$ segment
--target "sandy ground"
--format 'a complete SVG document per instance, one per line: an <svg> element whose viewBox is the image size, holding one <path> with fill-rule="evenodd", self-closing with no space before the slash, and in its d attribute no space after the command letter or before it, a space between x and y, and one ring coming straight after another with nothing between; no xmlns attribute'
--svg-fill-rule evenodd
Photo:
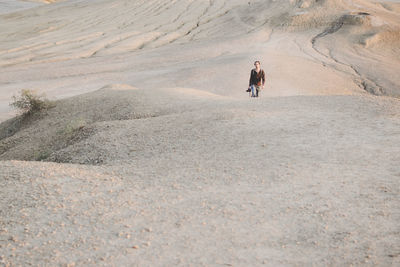
<svg viewBox="0 0 400 267"><path fill-rule="evenodd" d="M305 266L398 266L400 262L400 166L399 46L399 1L222 1L160 1L78 1L70 0L15 12L2 10L0 29L0 87L0 187L0 265L9 266L39 265L44 266ZM17 117L8 105L12 95L22 88L35 89L56 100L55 107L27 118ZM245 92L252 63L260 59L267 75L267 86L258 99L249 98Z"/></svg>
<svg viewBox="0 0 400 267"><path fill-rule="evenodd" d="M0 15L19 11L26 9L29 9L35 7L39 5L39 3L25 1L5 0L0 0Z"/></svg>

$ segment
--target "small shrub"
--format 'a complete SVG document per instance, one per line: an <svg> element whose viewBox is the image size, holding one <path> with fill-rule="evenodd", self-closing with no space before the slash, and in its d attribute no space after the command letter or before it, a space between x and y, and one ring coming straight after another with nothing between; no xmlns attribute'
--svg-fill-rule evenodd
<svg viewBox="0 0 400 267"><path fill-rule="evenodd" d="M53 106L54 106L52 102L47 99L45 99L43 95L39 96L34 91L25 89L20 91L20 96L14 96L12 97L13 101L9 104L15 108L19 109L23 114L27 115L32 114L41 110L47 109Z"/></svg>
<svg viewBox="0 0 400 267"><path fill-rule="evenodd" d="M48 158L50 155L51 154L50 151L46 150L38 150L40 151L35 151L33 156L35 161L42 161Z"/></svg>
<svg viewBox="0 0 400 267"><path fill-rule="evenodd" d="M80 118L76 119L74 119L68 122L63 129L62 129L57 132L58 134L68 138L73 136L77 131L83 129L87 124L87 123L84 119Z"/></svg>

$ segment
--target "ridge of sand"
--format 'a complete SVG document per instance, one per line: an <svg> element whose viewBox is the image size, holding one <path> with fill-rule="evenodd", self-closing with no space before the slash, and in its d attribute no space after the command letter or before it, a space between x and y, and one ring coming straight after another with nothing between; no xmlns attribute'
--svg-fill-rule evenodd
<svg viewBox="0 0 400 267"><path fill-rule="evenodd" d="M58 151L88 138L100 130L104 130L104 123L108 122L134 120L164 116L174 114L180 115L184 112L192 113L206 106L211 108L215 101L224 102L224 98L204 91L186 88L169 88L149 91L137 88L124 84L110 84L96 91L63 100L56 101L53 108L28 117L20 116L3 123L0 128L0 159L37 160L48 160L60 162L66 162L57 155ZM95 163L97 159L89 159L87 154L80 151L83 157L89 161L79 161L79 163ZM98 150L93 152L98 155Z"/></svg>

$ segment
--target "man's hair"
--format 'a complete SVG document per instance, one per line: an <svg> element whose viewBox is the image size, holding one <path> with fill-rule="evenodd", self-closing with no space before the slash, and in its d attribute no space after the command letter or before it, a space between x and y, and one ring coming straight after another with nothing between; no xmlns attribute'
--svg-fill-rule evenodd
<svg viewBox="0 0 400 267"><path fill-rule="evenodd" d="M257 64L261 64L260 61L259 62L258 60L254 62L254 64L259 63Z"/></svg>

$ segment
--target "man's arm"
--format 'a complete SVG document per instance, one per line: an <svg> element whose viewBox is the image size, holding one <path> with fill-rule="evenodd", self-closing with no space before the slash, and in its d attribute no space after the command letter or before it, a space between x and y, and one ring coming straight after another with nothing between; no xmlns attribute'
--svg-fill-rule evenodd
<svg viewBox="0 0 400 267"><path fill-rule="evenodd" d="M251 82L252 78L253 70L251 70L249 82L249 88L251 86Z"/></svg>
<svg viewBox="0 0 400 267"><path fill-rule="evenodd" d="M263 69L262 71L262 84L263 88L265 84L265 73Z"/></svg>

